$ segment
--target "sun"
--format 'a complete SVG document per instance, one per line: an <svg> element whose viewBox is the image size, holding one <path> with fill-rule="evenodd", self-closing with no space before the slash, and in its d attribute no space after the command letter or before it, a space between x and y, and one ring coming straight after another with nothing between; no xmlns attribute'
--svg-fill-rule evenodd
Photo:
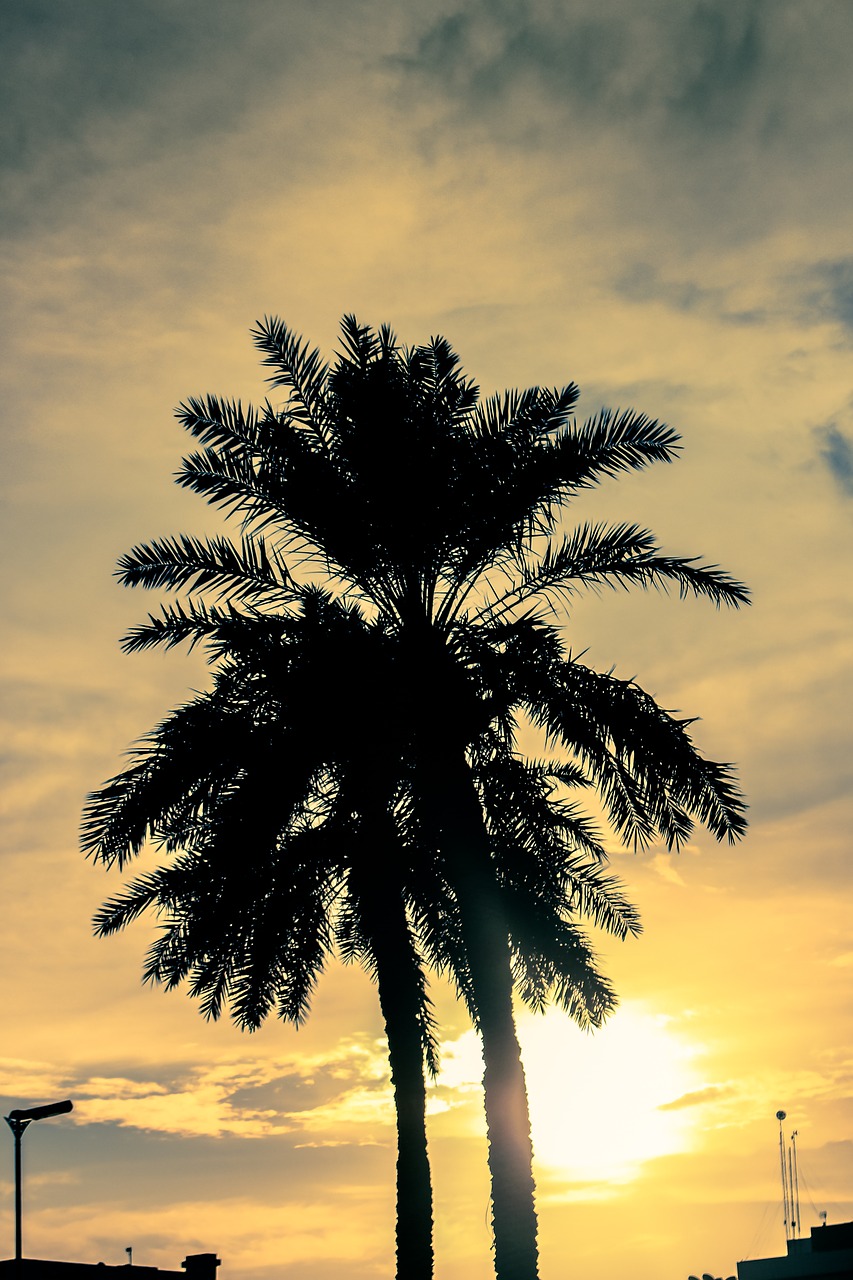
<svg viewBox="0 0 853 1280"><path fill-rule="evenodd" d="M695 1115L689 1110L670 1106L702 1085L694 1062L702 1050L674 1030L669 1019L635 1004L622 1005L601 1030L588 1034L580 1031L565 1015L553 1010L541 1016L524 1015L518 1024L527 1081L536 1162L572 1182L628 1182L638 1175L645 1161L691 1148Z"/></svg>
<svg viewBox="0 0 853 1280"><path fill-rule="evenodd" d="M625 1003L596 1033L583 1033L558 1009L540 1015L522 1014L517 1022L527 1083L536 1164L551 1182L618 1184L634 1180L648 1160L694 1147L698 1114L695 1108L672 1106L707 1083L699 1075L696 1061L704 1049L676 1030L672 1019L634 1003ZM478 1131L482 1127L481 1086L483 1065L478 1038L472 1030L442 1048L442 1068L430 1111L462 1108Z"/></svg>

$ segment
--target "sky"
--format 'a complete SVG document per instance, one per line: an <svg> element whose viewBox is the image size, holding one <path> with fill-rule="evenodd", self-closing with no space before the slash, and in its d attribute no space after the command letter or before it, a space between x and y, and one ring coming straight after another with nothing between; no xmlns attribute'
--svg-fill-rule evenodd
<svg viewBox="0 0 853 1280"><path fill-rule="evenodd" d="M853 504L852 6L840 0L442 0L427 6L383 0L7 0L2 7L2 344L2 927L0 1093L7 1109L71 1097L74 1113L31 1126L25 1139L25 1255L75 1260L177 1267L186 1253L216 1251L224 1280L380 1280L393 1274L393 1121L377 997L360 970L330 963L302 1029L271 1022L254 1035L203 1021L189 996L140 985L150 924L109 940L92 938L91 914L121 883L78 852L83 798L119 769L130 744L208 679L201 659L176 652L122 656L118 638L158 603L115 584L116 558L156 535L215 532L217 515L171 482L185 446L172 408L196 392L260 399L266 390L248 332L258 318L276 313L332 356L342 314L393 327L407 344L443 333L486 393L509 386L580 384L582 415L627 405L669 422L683 437L679 461L605 484L578 503L574 518L631 520L654 529L666 550L723 565L754 592L747 612L641 594L580 597L560 620L568 644L595 666L635 678L666 707L692 717L703 752L736 763L750 806L750 833L733 848L698 833L682 853L612 851L612 863L644 917L641 939L598 943L622 1004L603 1031L586 1036L557 1014L518 1014L536 1142L543 1280L684 1280L691 1274L732 1275L737 1260L784 1252L776 1110L798 1134L803 1227L853 1218L851 615ZM451 990L435 981L444 1066L429 1098L438 1280L485 1280L492 1273L477 1041ZM14 1254L11 1134L0 1178L0 1255Z"/></svg>

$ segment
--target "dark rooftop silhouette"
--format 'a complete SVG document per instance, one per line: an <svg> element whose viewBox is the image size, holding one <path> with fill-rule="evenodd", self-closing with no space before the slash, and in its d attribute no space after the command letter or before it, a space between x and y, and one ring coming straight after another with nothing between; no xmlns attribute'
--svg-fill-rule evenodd
<svg viewBox="0 0 853 1280"><path fill-rule="evenodd" d="M127 1263L117 1265L34 1259L9 1259L0 1261L0 1280L100 1280L105 1280L109 1275L117 1280L120 1272L124 1280L216 1280L216 1270L221 1264L215 1253L204 1253L187 1256L181 1265L182 1270L169 1270ZM131 1270L134 1276L127 1276Z"/></svg>

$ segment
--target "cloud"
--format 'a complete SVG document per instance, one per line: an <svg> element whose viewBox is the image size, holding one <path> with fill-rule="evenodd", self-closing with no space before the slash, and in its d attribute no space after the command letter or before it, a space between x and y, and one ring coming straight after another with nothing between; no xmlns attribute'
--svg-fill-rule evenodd
<svg viewBox="0 0 853 1280"><path fill-rule="evenodd" d="M547 154L552 188L593 193L599 225L629 221L634 234L643 221L665 226L679 242L699 245L696 233L720 246L766 234L768 227L817 202L834 209L850 195L851 180L825 168L830 154L840 165L853 114L844 49L853 34L853 13L839 5L821 4L819 21L809 20L796 0L698 0L629 6L619 0L580 0L567 9L535 0L510 5L501 0L465 0L421 30L396 64L407 91L432 102L450 134L478 133L525 151Z"/></svg>
<svg viewBox="0 0 853 1280"><path fill-rule="evenodd" d="M709 318L727 324L751 326L766 322L770 314L767 306L744 308L737 297L737 287L733 285L726 287L715 284L702 283L697 279L677 279L668 276L662 268L646 261L637 261L629 264L613 282L613 292L631 302L642 306L657 302L676 312Z"/></svg>
<svg viewBox="0 0 853 1280"><path fill-rule="evenodd" d="M795 293L799 293L800 299L799 321L804 324L839 324L848 331L853 332L853 258L846 256L828 260L817 260L799 273L795 273L790 283Z"/></svg>
<svg viewBox="0 0 853 1280"><path fill-rule="evenodd" d="M654 854L649 863L650 868L664 880L671 884L684 888L687 884L674 864L673 855L667 851Z"/></svg>
<svg viewBox="0 0 853 1280"><path fill-rule="evenodd" d="M63 1090L63 1073L55 1064L7 1057L0 1059L0 1096L9 1099L10 1108L21 1105L22 1098L26 1096L28 1100L23 1105L35 1105L32 1099L51 1099ZM26 1081L27 1093L22 1095L18 1092L22 1079Z"/></svg>
<svg viewBox="0 0 853 1280"><path fill-rule="evenodd" d="M530 92L529 104L532 108L534 83L557 111L570 108L576 125L595 119L618 119L633 127L640 119L661 116L688 121L702 129L729 130L738 120L766 66L768 54L761 3L646 5L641 14L622 3L575 3L570 13L536 2L508 5L499 0L476 0L439 19L416 40L407 68L435 79L470 105L484 109L515 99L519 83Z"/></svg>
<svg viewBox="0 0 853 1280"><path fill-rule="evenodd" d="M709 288L691 280L674 281L663 279L660 270L650 263L640 261L632 264L614 283L615 292L630 301L644 303L654 300L660 300L673 309L687 313L706 309L709 303L719 303L720 290Z"/></svg>
<svg viewBox="0 0 853 1280"><path fill-rule="evenodd" d="M731 1093L734 1088L730 1085L711 1085L698 1090L691 1091L669 1102L658 1105L658 1111L675 1111L700 1105L716 1100L720 1097Z"/></svg>
<svg viewBox="0 0 853 1280"><path fill-rule="evenodd" d="M151 158L188 154L199 142L233 130L245 111L279 86L314 31L312 23L287 24L262 0L246 0L239 10L221 0L189 0L177 7L166 0L142 0L118 10L107 0L80 0L72 6L57 6L46 0L30 0L4 7L3 38L5 72L0 97L2 162L6 170L6 217L43 217L61 206L58 196L118 166L136 169L141 184Z"/></svg>
<svg viewBox="0 0 853 1280"><path fill-rule="evenodd" d="M812 1068L791 1067L788 1071L770 1067L762 1072L744 1073L737 1079L722 1085L712 1085L696 1091L691 1091L661 1106L660 1110L680 1110L707 1103L720 1103L716 1128L741 1127L749 1116L772 1115L779 1099L785 1099L790 1120L810 1113L829 1102L842 1104L850 1101L853 1078L851 1061L832 1061L832 1055L827 1055Z"/></svg>
<svg viewBox="0 0 853 1280"><path fill-rule="evenodd" d="M841 492L848 497L853 497L853 438L843 432L833 421L815 429L815 435L817 439L819 456L828 469ZM850 322L853 323L853 311Z"/></svg>
<svg viewBox="0 0 853 1280"><path fill-rule="evenodd" d="M332 1145L385 1142L393 1125L393 1107L384 1046L361 1037L340 1042L334 1051L320 1057L308 1055L284 1062L278 1059L221 1061L171 1073L168 1079L144 1079L121 1076L81 1073L63 1085L75 1098L74 1120L80 1125L106 1124L186 1137L237 1137L253 1139L286 1133L304 1135L308 1140L300 1145L314 1145L315 1134L328 1146L328 1134L335 1133Z"/></svg>
<svg viewBox="0 0 853 1280"><path fill-rule="evenodd" d="M632 133L686 133L703 144L719 136L745 132L765 142L798 126L813 130L850 108L842 92L844 59L831 45L853 32L851 14L824 3L821 25L805 21L796 0L692 0L658 0L639 10L621 0L580 0L568 11L537 0L508 4L501 0L469 0L439 18L415 39L403 66L474 109L489 110L496 128L510 129L511 121L493 110L510 103L528 110L515 123L520 132L543 120L537 109L547 102L562 126L568 119L576 133L593 122L618 124ZM821 85L813 85L814 65L822 59L825 73ZM803 89L812 90L803 102Z"/></svg>

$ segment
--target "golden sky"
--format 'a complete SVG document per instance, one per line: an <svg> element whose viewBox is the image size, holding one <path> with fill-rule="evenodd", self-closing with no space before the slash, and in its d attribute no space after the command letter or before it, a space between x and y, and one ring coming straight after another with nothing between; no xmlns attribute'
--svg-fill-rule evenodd
<svg viewBox="0 0 853 1280"><path fill-rule="evenodd" d="M643 938L601 947L623 1005L602 1033L585 1037L557 1014L520 1018L537 1153L543 1280L679 1280L783 1249L775 1111L784 1106L800 1143L803 1225L853 1217L853 926L851 922L851 534L853 527L852 7L838 0L448 0L426 6L381 0L7 0L2 14L3 464L2 1102L7 1109L70 1096L74 1114L33 1126L25 1138L25 1254L82 1260L176 1266L187 1252L217 1250L224 1280L378 1280L393 1273L393 1124L376 995L359 971L330 965L304 1029L270 1023L254 1036L204 1022L186 995L140 988L147 925L105 942L91 938L91 913L120 882L80 858L76 836L83 797L118 769L127 746L206 678L201 662L178 653L121 656L117 638L157 602L114 585L114 561L135 543L166 533L214 531L215 515L170 483L184 445L171 408L199 391L261 399L264 388L248 329L273 312L332 354L342 313L393 325L406 343L444 333L483 388L579 382L583 412L630 404L677 427L685 444L678 464L608 484L585 498L577 513L653 527L667 550L720 563L753 588L752 610L731 617L701 603L635 595L580 599L565 620L568 642L594 665L634 677L666 707L702 717L696 738L711 758L735 760L752 809L749 837L733 850L700 836L679 856L614 852L613 862L644 914ZM477 1042L450 992L437 985L445 1064L430 1101L438 1280L488 1280L491 1270ZM1 1186L0 1256L13 1252L11 1134Z"/></svg>

